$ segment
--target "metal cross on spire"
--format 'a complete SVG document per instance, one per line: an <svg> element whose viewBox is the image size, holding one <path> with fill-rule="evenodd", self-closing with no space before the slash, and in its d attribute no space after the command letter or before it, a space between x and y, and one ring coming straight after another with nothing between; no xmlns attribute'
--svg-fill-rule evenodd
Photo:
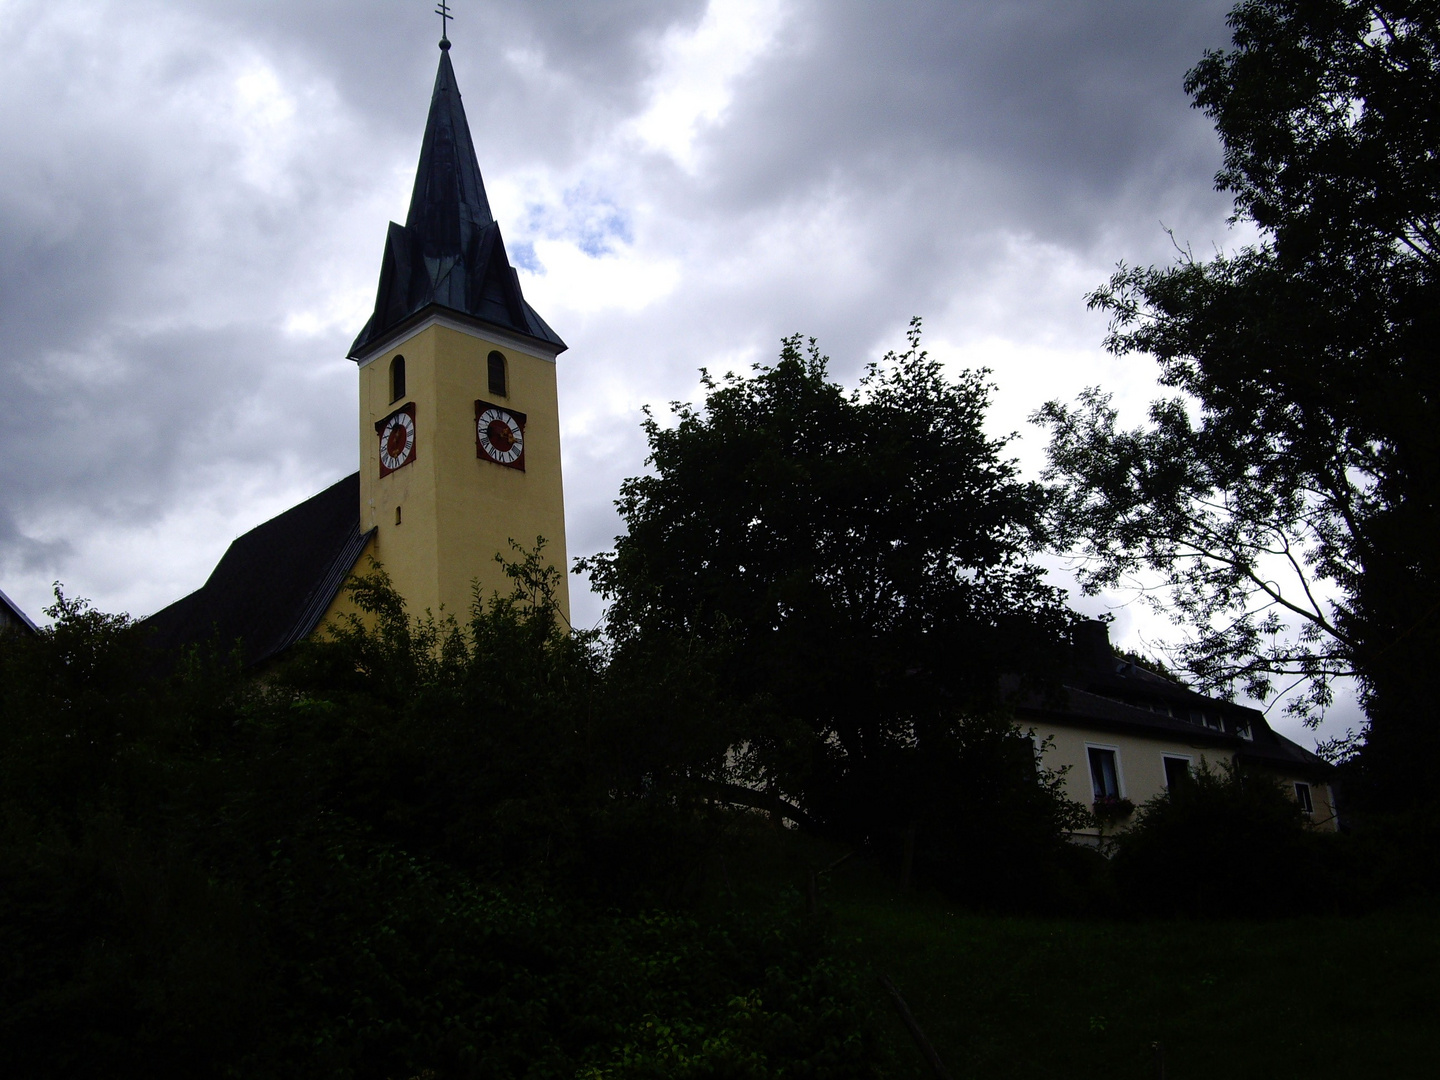
<svg viewBox="0 0 1440 1080"><path fill-rule="evenodd" d="M442 37L440 43L441 49L448 49L449 45L448 36L448 21L454 17L450 12L448 5L447 0L440 0L434 13L441 15L442 19Z"/></svg>

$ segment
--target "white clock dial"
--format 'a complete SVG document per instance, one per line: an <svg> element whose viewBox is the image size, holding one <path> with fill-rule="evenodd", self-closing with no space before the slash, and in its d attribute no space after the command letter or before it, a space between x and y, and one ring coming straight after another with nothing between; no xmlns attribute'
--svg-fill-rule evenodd
<svg viewBox="0 0 1440 1080"><path fill-rule="evenodd" d="M407 412L398 412L389 419L380 435L380 460L386 470L394 471L411 461L415 445L415 421Z"/></svg>
<svg viewBox="0 0 1440 1080"><path fill-rule="evenodd" d="M491 407L483 410L477 418L477 439L482 452L492 460L501 464L512 464L518 460L523 452L523 430L514 416L499 408Z"/></svg>

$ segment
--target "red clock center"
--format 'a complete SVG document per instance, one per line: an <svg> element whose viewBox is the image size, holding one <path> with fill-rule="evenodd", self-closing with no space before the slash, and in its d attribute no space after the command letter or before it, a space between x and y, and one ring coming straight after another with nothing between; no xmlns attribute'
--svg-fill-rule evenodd
<svg viewBox="0 0 1440 1080"><path fill-rule="evenodd" d="M487 435L492 445L501 452L505 452L511 449L515 441L509 426L505 421L498 419L491 421L487 428Z"/></svg>

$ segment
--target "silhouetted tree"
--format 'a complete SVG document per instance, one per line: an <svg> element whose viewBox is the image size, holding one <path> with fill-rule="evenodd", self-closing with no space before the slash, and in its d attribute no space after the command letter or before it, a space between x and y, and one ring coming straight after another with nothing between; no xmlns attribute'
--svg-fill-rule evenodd
<svg viewBox="0 0 1440 1080"><path fill-rule="evenodd" d="M1217 187L1234 195L1235 219L1259 229L1258 243L1201 262L1186 252L1169 268L1121 268L1089 301L1113 317L1107 347L1116 354L1150 353L1176 396L1154 403L1146 427L1121 431L1106 394L1091 389L1074 408L1051 402L1036 418L1051 428L1050 473L1069 489L1058 516L1061 530L1088 556L1081 582L1096 590L1136 573L1159 573L1156 602L1190 630L1177 656L1201 687L1271 697L1296 689L1291 708L1313 720L1330 702L1335 677L1357 676L1368 720L1362 761L1373 779L1411 755L1429 756L1440 743L1429 667L1440 648L1440 173L1440 11L1433 3L1342 0L1248 0L1231 11L1232 49L1207 53L1184 83L1195 104L1214 120L1225 150Z"/></svg>
<svg viewBox="0 0 1440 1080"><path fill-rule="evenodd" d="M919 320L913 322L907 350L871 366L854 393L830 381L825 357L797 336L784 340L778 362L749 376L704 377L704 405L673 404L674 426L646 418L652 474L626 480L617 504L627 529L610 552L579 562L611 604L607 623L619 664L629 655L675 652L682 642L707 652L720 694L733 705L736 744L752 780L777 785L819 820L853 837L873 829L900 829L926 816L964 819L947 801L977 793L952 790L944 778L960 773L942 763L960 751L995 754L993 773L1042 805L1025 820L1041 820L1040 834L1055 835L1059 799L1035 780L1032 749L1017 756L1003 738L958 737L958 725L987 723L1001 708L1001 673L1042 675L1061 663L1071 614L1028 556L1039 545L1046 496L1040 485L1019 479L1015 465L981 428L990 389L984 372L965 372L952 382L921 348Z"/></svg>

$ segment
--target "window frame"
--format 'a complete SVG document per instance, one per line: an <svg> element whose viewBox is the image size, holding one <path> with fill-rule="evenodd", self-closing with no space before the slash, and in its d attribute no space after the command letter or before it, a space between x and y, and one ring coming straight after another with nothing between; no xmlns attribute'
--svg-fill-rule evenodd
<svg viewBox="0 0 1440 1080"><path fill-rule="evenodd" d="M1090 781L1091 803L1096 802L1101 796L1095 795L1096 789L1094 770L1090 751L1095 750L1110 752L1113 756L1117 791L1115 797L1119 799L1127 798L1126 787L1121 760L1120 746L1113 744L1105 744L1085 741L1087 771Z"/></svg>
<svg viewBox="0 0 1440 1080"><path fill-rule="evenodd" d="M390 398L391 404L405 398L407 389L407 367L405 357L401 354L396 354L392 359L388 369Z"/></svg>
<svg viewBox="0 0 1440 1080"><path fill-rule="evenodd" d="M1162 763L1162 776L1164 780L1164 789L1168 792L1174 791L1169 782L1169 775L1164 763L1168 760L1174 760L1184 762L1188 773L1193 778L1194 770L1194 755L1183 754L1169 751L1161 751Z"/></svg>
<svg viewBox="0 0 1440 1080"><path fill-rule="evenodd" d="M509 395L508 357L499 350L491 350L487 356L487 387L489 394L508 399ZM495 377L497 357L500 379L500 385L497 389Z"/></svg>
<svg viewBox="0 0 1440 1080"><path fill-rule="evenodd" d="M1303 813L1308 817L1314 817L1313 787L1309 782L1299 781L1291 781L1295 797Z"/></svg>

